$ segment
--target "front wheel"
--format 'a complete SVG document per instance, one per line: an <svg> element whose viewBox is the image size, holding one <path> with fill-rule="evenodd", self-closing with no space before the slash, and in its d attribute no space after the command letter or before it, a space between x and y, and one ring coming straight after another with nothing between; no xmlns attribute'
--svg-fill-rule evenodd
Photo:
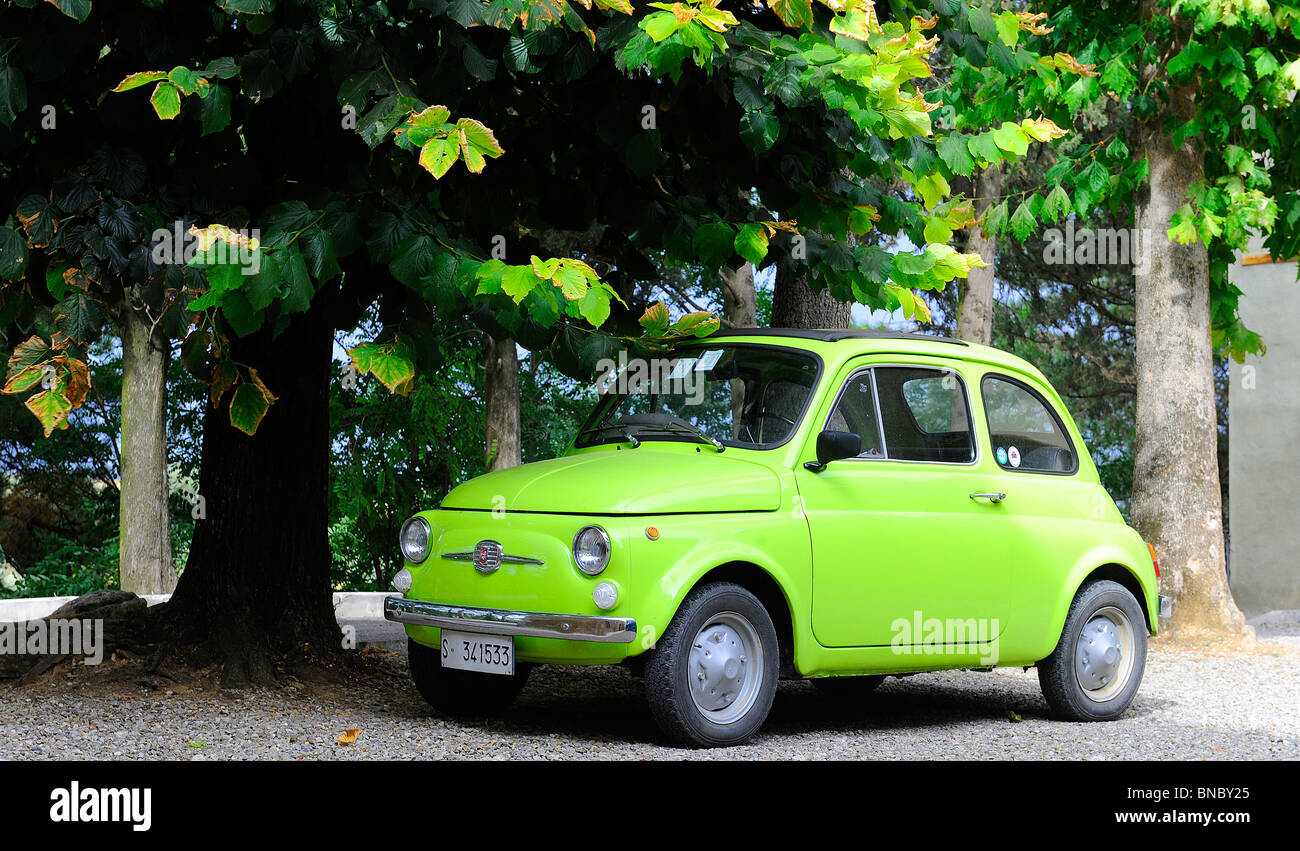
<svg viewBox="0 0 1300 851"><path fill-rule="evenodd" d="M778 640L772 620L760 601L751 593L737 584L720 582L699 586L689 594L645 664L645 686L650 709L661 729L674 740L693 747L717 747L740 744L753 735L765 721L775 695L778 672Z"/></svg>
<svg viewBox="0 0 1300 851"><path fill-rule="evenodd" d="M1133 700L1144 672L1147 644L1146 623L1138 603L1128 590L1116 582L1105 580L1083 585L1069 610L1058 646L1049 657L1038 664L1040 686L1047 701L1057 716L1064 720L1081 721L1113 720L1122 716Z"/></svg>
<svg viewBox="0 0 1300 851"><path fill-rule="evenodd" d="M517 663L514 675L502 675L459 670L442 667L439 650L424 646L408 638L408 656L410 672L417 689L428 703L443 714L454 716L485 716L498 714L504 711L514 702L526 683L531 666L525 663Z"/></svg>

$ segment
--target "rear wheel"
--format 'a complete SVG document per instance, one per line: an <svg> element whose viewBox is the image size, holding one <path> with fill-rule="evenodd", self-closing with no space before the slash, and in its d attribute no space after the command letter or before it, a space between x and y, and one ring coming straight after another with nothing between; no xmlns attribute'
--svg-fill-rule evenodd
<svg viewBox="0 0 1300 851"><path fill-rule="evenodd" d="M751 737L764 723L775 696L779 653L777 635L769 614L753 594L734 583L711 583L693 589L645 663L645 686L650 709L661 729L674 740L697 748L736 745Z"/></svg>
<svg viewBox="0 0 1300 851"><path fill-rule="evenodd" d="M408 657L411 674L417 689L425 700L438 711L451 716L482 716L498 714L508 709L525 686L531 666L525 663L516 663L514 675L489 674L442 667L439 651L425 646L408 638Z"/></svg>
<svg viewBox="0 0 1300 851"><path fill-rule="evenodd" d="M1147 648L1146 622L1137 601L1128 590L1116 582L1105 580L1086 584L1079 591L1070 609L1057 647L1049 657L1038 664L1040 688L1056 715L1064 720L1081 721L1113 720L1123 715L1133 700L1143 675Z"/></svg>

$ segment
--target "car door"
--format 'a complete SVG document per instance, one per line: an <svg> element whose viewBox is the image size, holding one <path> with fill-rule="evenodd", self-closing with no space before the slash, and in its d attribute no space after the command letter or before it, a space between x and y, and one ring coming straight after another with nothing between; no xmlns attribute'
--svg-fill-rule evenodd
<svg viewBox="0 0 1300 851"><path fill-rule="evenodd" d="M801 466L795 473L811 535L813 570L813 631L822 646L897 646L901 652L962 653L996 638L1004 615L1004 590L999 569L1008 552L987 525L997 505L970 495L984 490L985 476L979 471L980 453L968 391L962 372L937 360L931 363L860 363L849 371L820 429L855 432L862 436L862 455L831 463L818 472Z"/></svg>

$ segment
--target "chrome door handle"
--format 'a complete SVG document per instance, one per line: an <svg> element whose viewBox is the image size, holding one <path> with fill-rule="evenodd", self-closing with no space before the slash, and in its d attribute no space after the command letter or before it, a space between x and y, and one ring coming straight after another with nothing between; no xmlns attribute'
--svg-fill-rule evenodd
<svg viewBox="0 0 1300 851"><path fill-rule="evenodd" d="M1006 493L988 492L977 492L969 495L970 499L975 500L985 499L994 504L1001 503L1006 497Z"/></svg>

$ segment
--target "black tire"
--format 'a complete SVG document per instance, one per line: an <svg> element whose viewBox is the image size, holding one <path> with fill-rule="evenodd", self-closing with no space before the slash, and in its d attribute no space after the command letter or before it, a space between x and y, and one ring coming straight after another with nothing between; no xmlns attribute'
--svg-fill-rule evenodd
<svg viewBox="0 0 1300 851"><path fill-rule="evenodd" d="M814 678L810 680L815 687L823 693L838 700L849 701L863 701L871 698L874 693L887 677L883 675L869 675L867 676L839 676Z"/></svg>
<svg viewBox="0 0 1300 851"><path fill-rule="evenodd" d="M425 646L408 638L408 657L411 676L419 693L430 705L443 714L464 717L481 717L499 714L509 708L526 684L531 665L524 663L516 663L514 674L509 676L474 672L442 667L439 650Z"/></svg>
<svg viewBox="0 0 1300 851"><path fill-rule="evenodd" d="M734 583L718 582L698 586L687 595L675 617L647 658L645 669L645 688L651 712L663 732L676 742L693 747L719 747L740 744L757 732L768 716L775 694L779 671L779 646L776 631L769 614L753 593ZM713 659L728 657L714 672L727 671L734 661L735 678L717 685L725 691L721 698L703 692L711 684L698 678L706 670L698 656L694 664L691 657L695 639L708 627L711 631L707 640L716 639L721 652ZM716 710L703 709L692 694L691 677L697 678L699 700L725 700L728 689L741 682L731 703ZM753 664L754 652L745 650L746 623L750 640L761 650L761 664ZM711 656L701 643L699 651ZM730 640L741 637L739 646ZM739 713L730 719L728 713Z"/></svg>
<svg viewBox="0 0 1300 851"><path fill-rule="evenodd" d="M1117 719L1125 713L1137 692L1144 671L1147 648L1147 625L1142 610L1133 595L1121 585L1108 579L1084 584L1077 594L1068 613L1061 636L1053 653L1037 665L1041 689L1054 714L1063 721L1103 721ZM1099 618L1113 619L1117 615L1128 624L1131 637L1131 664L1124 666L1123 653L1119 657L1121 667L1106 685L1088 688L1082 680L1094 675L1080 672L1077 662L1081 651L1096 653L1080 645L1081 635L1091 622L1099 630L1109 629ZM1125 678L1122 686L1117 682L1120 677Z"/></svg>

